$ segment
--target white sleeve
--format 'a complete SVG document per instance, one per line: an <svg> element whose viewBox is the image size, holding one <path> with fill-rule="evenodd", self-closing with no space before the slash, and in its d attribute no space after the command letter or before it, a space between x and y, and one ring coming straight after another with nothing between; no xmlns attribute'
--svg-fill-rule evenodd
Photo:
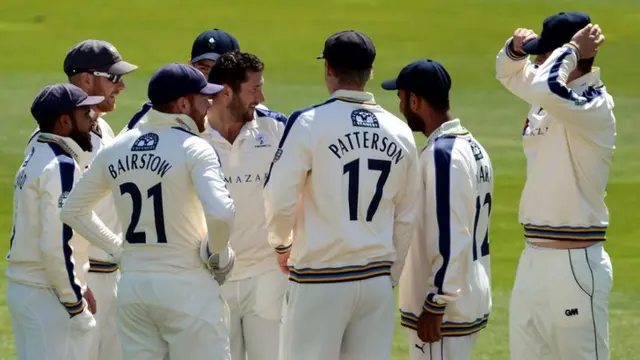
<svg viewBox="0 0 640 360"><path fill-rule="evenodd" d="M311 151L309 147L311 137L305 115L295 111L288 120L281 141L274 157L264 189L265 207L269 243L280 253L288 251L292 243L291 232L293 228L298 207L298 202L301 191L305 183L307 174L311 169Z"/></svg>
<svg viewBox="0 0 640 360"><path fill-rule="evenodd" d="M544 63L537 70L531 86L531 94L533 100L556 119L563 122L574 123L581 126L599 125L612 117L613 101L597 86L590 88L581 96L567 87L567 80L571 72L576 68L579 57L578 52L575 47L568 44L555 50Z"/></svg>
<svg viewBox="0 0 640 360"><path fill-rule="evenodd" d="M528 55L519 55L514 53L510 47L513 38L509 38L503 47L498 53L496 59L496 77L502 84L505 88L518 97L532 105L535 105L531 95L531 86L536 70L530 60Z"/></svg>
<svg viewBox="0 0 640 360"><path fill-rule="evenodd" d="M420 167L416 146L412 141L411 156L407 158L411 162L407 173L399 192L394 199L395 206L394 217L393 240L396 253L396 259L391 268L391 275L394 285L399 281L416 227L416 219L418 211L419 202L416 195L421 192L420 188L421 184Z"/></svg>
<svg viewBox="0 0 640 360"><path fill-rule="evenodd" d="M77 276L73 252L70 242L73 236L73 229L60 220L60 207L64 203L66 195L72 190L75 180L80 174L71 158L59 156L57 161L46 167L40 179L40 189L39 206L42 232L40 242L40 248L46 275L53 287L60 301L72 317L83 312L86 305L83 299L83 287Z"/></svg>
<svg viewBox="0 0 640 360"><path fill-rule="evenodd" d="M96 205L112 191L107 181L104 167L102 166L103 152L100 152L82 176L71 192L62 209L60 216L63 222L68 224L83 237L93 245L100 248L112 256L116 262L122 248L122 239L112 232L93 211Z"/></svg>
<svg viewBox="0 0 640 360"><path fill-rule="evenodd" d="M429 291L426 295L424 309L436 314L444 314L446 304L455 301L460 291L466 286L464 255L473 246L472 229L467 225L473 222L474 214L474 206L469 205L474 197L474 185L475 179L469 164L453 149L457 138L448 138L444 137L437 140L434 146L433 158L428 162L427 171L427 184L425 216L435 216L437 225L434 229L429 229L429 236L427 240L429 252L429 262L432 267L432 276L429 280Z"/></svg>
<svg viewBox="0 0 640 360"><path fill-rule="evenodd" d="M235 213L234 204L225 183L219 158L213 146L201 138L194 138L193 142L186 147L187 165L196 193L202 205L207 223L209 250L214 253L218 253L227 248Z"/></svg>

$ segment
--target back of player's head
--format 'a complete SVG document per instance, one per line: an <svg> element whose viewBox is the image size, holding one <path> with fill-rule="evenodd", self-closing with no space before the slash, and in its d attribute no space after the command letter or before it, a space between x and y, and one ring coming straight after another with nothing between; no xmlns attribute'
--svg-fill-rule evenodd
<svg viewBox="0 0 640 360"><path fill-rule="evenodd" d="M316 58L325 60L333 75L341 85L347 85L364 86L371 76L373 65L376 55L376 50L372 39L367 35L361 32L353 30L345 30L334 34L326 39L322 55Z"/></svg>
<svg viewBox="0 0 640 360"><path fill-rule="evenodd" d="M204 75L192 66L176 63L172 63L159 68L152 76L148 85L148 98L154 106L165 105L180 98L188 95L199 94L209 96L213 95L222 90L222 86L214 84L208 83Z"/></svg>
<svg viewBox="0 0 640 360"><path fill-rule="evenodd" d="M216 64L209 73L208 82L228 86L235 92L239 91L242 83L246 82L248 72L262 72L264 69L264 64L256 55L244 52L237 51L233 51L220 56L216 62Z"/></svg>
<svg viewBox="0 0 640 360"><path fill-rule="evenodd" d="M202 32L193 42L191 54L191 62L194 63L205 60L217 61L219 57L228 52L234 51L238 51L240 48L238 41L233 35L225 31L216 28L214 29Z"/></svg>

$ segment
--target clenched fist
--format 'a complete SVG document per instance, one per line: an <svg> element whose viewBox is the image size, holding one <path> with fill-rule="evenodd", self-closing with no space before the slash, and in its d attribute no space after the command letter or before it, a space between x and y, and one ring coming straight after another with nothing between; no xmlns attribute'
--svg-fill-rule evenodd
<svg viewBox="0 0 640 360"><path fill-rule="evenodd" d="M575 34L570 43L574 45L578 50L581 59L586 59L593 58L596 54L600 45L604 42L605 39L599 25L589 24Z"/></svg>
<svg viewBox="0 0 640 360"><path fill-rule="evenodd" d="M519 28L514 31L512 43L512 50L517 53L523 55L527 55L523 48L524 44L532 40L537 38L538 36L533 30L524 28Z"/></svg>

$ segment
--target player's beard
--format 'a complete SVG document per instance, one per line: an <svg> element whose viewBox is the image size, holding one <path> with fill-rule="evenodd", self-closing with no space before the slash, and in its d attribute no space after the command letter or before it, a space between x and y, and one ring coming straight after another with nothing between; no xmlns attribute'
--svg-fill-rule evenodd
<svg viewBox="0 0 640 360"><path fill-rule="evenodd" d="M75 117L72 117L72 129L68 137L76 142L83 151L88 152L93 152L93 146L91 140L91 136L90 132L83 132L79 131L76 125L76 121Z"/></svg>
<svg viewBox="0 0 640 360"><path fill-rule="evenodd" d="M413 132L419 132L424 133L425 131L425 125L423 120L418 114L414 112L410 109L404 109L406 110L403 112L403 116L404 115L408 125Z"/></svg>
<svg viewBox="0 0 640 360"><path fill-rule="evenodd" d="M234 120L238 122L245 123L253 120L253 111L250 110L250 107L245 107L241 100L240 96L234 94L231 101L228 106L229 111L231 114Z"/></svg>

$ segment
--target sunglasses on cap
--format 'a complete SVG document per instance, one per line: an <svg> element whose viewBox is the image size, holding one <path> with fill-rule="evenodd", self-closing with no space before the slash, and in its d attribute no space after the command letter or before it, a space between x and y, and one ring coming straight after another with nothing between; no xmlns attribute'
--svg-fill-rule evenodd
<svg viewBox="0 0 640 360"><path fill-rule="evenodd" d="M122 77L122 75L117 75L104 72L94 71L93 70L92 74L99 77L104 77L108 79L110 81L114 83L118 83L121 81Z"/></svg>

